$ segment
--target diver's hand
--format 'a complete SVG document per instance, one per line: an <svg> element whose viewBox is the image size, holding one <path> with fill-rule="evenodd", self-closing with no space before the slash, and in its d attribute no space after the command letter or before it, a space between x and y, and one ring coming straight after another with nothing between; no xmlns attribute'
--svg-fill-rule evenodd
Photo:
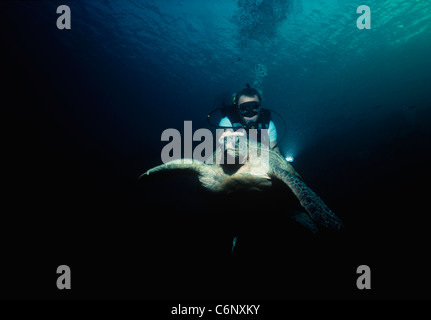
<svg viewBox="0 0 431 320"><path fill-rule="evenodd" d="M244 132L238 131L232 132L234 131L225 131L220 137L218 140L218 143L222 145L224 144L224 138L232 136L244 136Z"/></svg>

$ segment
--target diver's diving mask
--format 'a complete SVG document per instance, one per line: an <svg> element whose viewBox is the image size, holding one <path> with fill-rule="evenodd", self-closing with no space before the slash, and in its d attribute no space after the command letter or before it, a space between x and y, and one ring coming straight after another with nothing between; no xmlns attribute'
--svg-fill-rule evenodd
<svg viewBox="0 0 431 320"><path fill-rule="evenodd" d="M250 118L258 114L259 114L261 107L259 102L257 101L250 101L238 105L238 109L240 114L245 117L249 117Z"/></svg>

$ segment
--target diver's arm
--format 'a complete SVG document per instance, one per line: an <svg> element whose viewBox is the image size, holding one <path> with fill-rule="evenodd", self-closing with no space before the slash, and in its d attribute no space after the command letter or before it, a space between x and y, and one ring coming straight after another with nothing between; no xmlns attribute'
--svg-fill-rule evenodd
<svg viewBox="0 0 431 320"><path fill-rule="evenodd" d="M272 120L271 120L269 124L269 128L268 132L270 143L269 145L271 149L281 154L280 150L278 146L277 139L277 131L275 126Z"/></svg>

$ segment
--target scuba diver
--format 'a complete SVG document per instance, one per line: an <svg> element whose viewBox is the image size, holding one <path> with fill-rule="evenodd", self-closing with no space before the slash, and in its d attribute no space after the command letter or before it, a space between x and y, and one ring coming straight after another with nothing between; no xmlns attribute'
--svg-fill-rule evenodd
<svg viewBox="0 0 431 320"><path fill-rule="evenodd" d="M255 88L251 88L249 84L245 84L247 86L235 94L231 105L225 106L221 109L224 116L220 121L217 127L223 129L225 129L223 134L218 138L218 143L222 144L225 137L236 135L242 136L243 132L234 132L235 129L243 128L247 131L251 129L257 129L257 137L259 142L268 144L270 148L279 153L280 153L277 141L277 131L273 121L271 119L271 112L269 109L265 109L261 107L262 99L261 94ZM214 126L209 119L212 112L208 116L208 121ZM263 131L262 129L268 129Z"/></svg>
<svg viewBox="0 0 431 320"><path fill-rule="evenodd" d="M224 139L229 136L243 136L245 132L250 135L250 129L256 129L257 136L256 137L258 142L264 143L277 153L281 154L278 144L284 137L286 133L286 125L284 119L278 112L266 108L262 108L262 96L257 89L253 88L247 83L246 87L234 94L232 102L228 106L224 101L222 107L217 107L209 112L207 120L210 125L219 129L224 129L223 133L218 137L217 142L219 145L223 145ZM231 239L231 252L233 253L237 245L238 235L241 234L241 243L246 243L246 247L242 246L244 248L253 248L249 250L255 250L255 235L253 230L259 230L262 224L262 218L259 213L265 210L268 202L264 199L271 201L277 197L277 193L269 192L259 193L258 198L264 201L249 201L254 198L253 193L248 192L242 192L228 193L221 203L223 203L221 211L227 206L231 209L226 214L226 218L228 222L225 227ZM274 123L271 118L272 113L276 114L280 119L283 124L283 131L280 138L277 137L277 131ZM216 121L212 121L212 115L217 111L221 112L222 117L213 117L222 120ZM236 212L233 216L230 212ZM219 212L218 207L214 209Z"/></svg>

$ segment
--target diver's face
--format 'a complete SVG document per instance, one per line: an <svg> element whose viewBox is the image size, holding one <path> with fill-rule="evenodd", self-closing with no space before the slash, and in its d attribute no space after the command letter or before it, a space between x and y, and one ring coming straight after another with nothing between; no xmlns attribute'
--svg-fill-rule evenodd
<svg viewBox="0 0 431 320"><path fill-rule="evenodd" d="M257 96L250 97L246 96L241 96L238 102L238 107L239 113L243 121L247 124L252 121L255 122L257 121L259 116L260 110L260 102ZM253 115L249 113L245 114L241 113L241 108L244 103L246 105L253 104L253 102L259 104L258 111ZM254 107L255 110L258 107Z"/></svg>

